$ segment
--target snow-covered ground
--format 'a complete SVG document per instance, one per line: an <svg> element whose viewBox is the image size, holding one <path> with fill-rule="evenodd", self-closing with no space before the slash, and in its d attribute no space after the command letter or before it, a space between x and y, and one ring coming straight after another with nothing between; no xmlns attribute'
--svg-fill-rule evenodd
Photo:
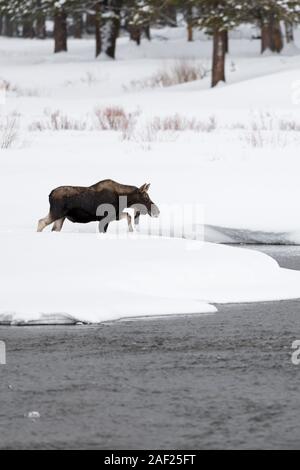
<svg viewBox="0 0 300 470"><path fill-rule="evenodd" d="M68 314L72 321L99 321L135 315L213 311L208 302L224 302L266 300L300 296L300 274L282 270L266 256L209 244L188 248L184 240L144 239L146 219L142 222L141 233L129 240L109 240L95 235L96 225L79 226L66 223L63 234L34 234L37 220L48 212L48 194L54 187L65 184L89 185L106 178L137 185L152 182L151 197L167 213L169 205L180 204L201 206L203 218L197 226L199 239L204 231L206 240L216 242L237 241L295 243L300 242L300 186L298 181L300 132L300 51L300 33L296 31L296 47L287 49L280 55L259 55L260 43L242 31L233 32L227 64L227 84L211 90L209 74L201 80L165 88L145 88L145 83L159 72L169 72L179 63L197 64L209 72L212 42L199 32L193 43L187 43L183 27L155 31L151 42L144 41L140 47L123 38L119 38L116 61L102 61L93 59L94 43L92 39L70 40L68 54L52 55L53 41L37 41L0 38L0 76L8 88L5 104L0 105L1 145L8 127L16 120L17 137L9 148L0 150L0 214L1 285L4 289L0 304L0 318L31 320L43 313ZM115 106L123 108L129 120L129 127L122 131L100 129L96 111ZM187 221L185 236L195 234ZM52 130L61 126L69 129ZM186 130L173 130L179 126Z"/></svg>
<svg viewBox="0 0 300 470"><path fill-rule="evenodd" d="M1 233L1 251L0 282L1 287L0 322L9 324L38 323L64 323L91 322L95 323L129 317L175 314L208 313L217 311L210 303L246 302L300 297L300 272L281 269L271 257L258 252L202 242L163 238L131 237L127 239L110 239L103 235L81 234L59 234Z"/></svg>

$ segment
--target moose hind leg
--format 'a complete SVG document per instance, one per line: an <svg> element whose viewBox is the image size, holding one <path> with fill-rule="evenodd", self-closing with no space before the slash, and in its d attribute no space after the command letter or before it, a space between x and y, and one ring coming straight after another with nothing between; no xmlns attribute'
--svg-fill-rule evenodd
<svg viewBox="0 0 300 470"><path fill-rule="evenodd" d="M60 232L62 229L65 219L65 217L62 218L55 221L53 226L52 231L56 232Z"/></svg>
<svg viewBox="0 0 300 470"><path fill-rule="evenodd" d="M39 220L38 225L37 232L41 232L49 225L55 221L55 220L51 214L50 212L46 217Z"/></svg>

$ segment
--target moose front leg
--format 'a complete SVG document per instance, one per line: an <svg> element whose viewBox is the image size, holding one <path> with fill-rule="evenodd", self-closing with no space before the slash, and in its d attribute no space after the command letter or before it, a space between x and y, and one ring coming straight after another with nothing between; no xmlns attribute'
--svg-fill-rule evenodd
<svg viewBox="0 0 300 470"><path fill-rule="evenodd" d="M133 232L134 230L133 231L132 221L132 217L127 212L123 212L120 217L120 220L125 219L127 220L128 228L129 232Z"/></svg>
<svg viewBox="0 0 300 470"><path fill-rule="evenodd" d="M65 217L64 217L60 219L59 218L56 222L55 220L52 230L54 232L60 232L62 229L65 219Z"/></svg>
<svg viewBox="0 0 300 470"><path fill-rule="evenodd" d="M140 218L141 213L139 211L135 211L134 216L134 224L137 226L139 226Z"/></svg>

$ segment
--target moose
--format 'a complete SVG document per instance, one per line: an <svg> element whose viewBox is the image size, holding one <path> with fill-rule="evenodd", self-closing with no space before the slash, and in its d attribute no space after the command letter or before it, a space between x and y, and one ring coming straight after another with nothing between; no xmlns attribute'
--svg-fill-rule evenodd
<svg viewBox="0 0 300 470"><path fill-rule="evenodd" d="M53 223L52 231L60 232L66 218L74 223L87 223L95 221L99 221L99 231L104 234L107 230L110 222L117 220L127 219L129 231L133 231L132 218L124 209L134 208L134 224L139 225L140 215L149 215L152 217L158 217L160 212L157 206L150 198L148 192L151 184L145 184L139 187L121 184L109 179L107 179L88 187L72 186L62 186L55 189L49 194L50 209L49 214L44 218L39 220L37 232L42 232L45 228Z"/></svg>

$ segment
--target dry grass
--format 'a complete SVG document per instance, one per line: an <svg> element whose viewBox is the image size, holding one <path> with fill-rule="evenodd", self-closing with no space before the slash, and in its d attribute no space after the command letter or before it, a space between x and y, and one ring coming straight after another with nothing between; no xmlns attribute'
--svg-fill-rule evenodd
<svg viewBox="0 0 300 470"><path fill-rule="evenodd" d="M177 131L181 132L183 131L206 132L210 132L216 129L216 120L214 116L209 117L208 121L204 121L198 120L194 118L187 118L177 114L169 116L163 118L159 117L156 117L149 123L152 128L157 131Z"/></svg>
<svg viewBox="0 0 300 470"><path fill-rule="evenodd" d="M75 119L65 114L58 110L49 113L45 112L47 118L43 120L35 121L29 126L29 131L42 131L49 130L56 131L71 130L82 131L87 130L88 124L86 120Z"/></svg>
<svg viewBox="0 0 300 470"><path fill-rule="evenodd" d="M175 63L176 64L168 69L160 70L149 78L131 81L129 85L124 87L125 91L136 90L140 90L148 88L155 88L168 87L203 79L210 71L202 65L195 61L187 60L182 60Z"/></svg>
<svg viewBox="0 0 300 470"><path fill-rule="evenodd" d="M123 108L119 107L107 107L102 109L100 108L95 110L95 114L97 118L97 123L98 127L102 130L121 131L125 136L130 134L135 126L136 122L136 118L139 113L138 112L132 113L127 113Z"/></svg>
<svg viewBox="0 0 300 470"><path fill-rule="evenodd" d="M245 133L243 134L243 138L251 147L260 148L268 146L283 147L287 146L290 143L294 143L299 141L298 132L300 132L300 122L299 122L292 118L278 117L276 115L269 112L260 112L246 129Z"/></svg>
<svg viewBox="0 0 300 470"><path fill-rule="evenodd" d="M279 122L279 129L282 131L296 132L300 132L300 122L298 122L292 119L280 119Z"/></svg>
<svg viewBox="0 0 300 470"><path fill-rule="evenodd" d="M38 89L34 88L21 87L10 82L9 81L0 79L0 87L3 91L3 88L7 93L11 93L16 95L18 97L36 97L40 96L40 93Z"/></svg>
<svg viewBox="0 0 300 470"><path fill-rule="evenodd" d="M207 121L201 120L194 118L187 118L178 114L162 117L157 116L148 121L142 126L138 128L132 128L131 132L127 133L126 139L141 142L170 141L174 141L181 132L188 131L196 133L211 132L217 128L217 123L214 116L209 117Z"/></svg>
<svg viewBox="0 0 300 470"><path fill-rule="evenodd" d="M48 130L53 131L62 131L66 130L81 131L95 131L99 130L104 131L109 131L122 132L125 139L127 134L130 134L135 126L138 112L132 113L127 113L122 107L108 107L96 109L94 115L87 114L84 118L78 119L72 117L58 110L54 111L45 110L44 113L46 117L43 119L37 120L31 123L29 127L29 131L44 131Z"/></svg>
<svg viewBox="0 0 300 470"><path fill-rule="evenodd" d="M0 140L1 149L7 149L11 148L13 144L14 144L18 137L19 125L19 121L18 116L14 115L12 115L7 117L5 122L1 127L1 142Z"/></svg>

